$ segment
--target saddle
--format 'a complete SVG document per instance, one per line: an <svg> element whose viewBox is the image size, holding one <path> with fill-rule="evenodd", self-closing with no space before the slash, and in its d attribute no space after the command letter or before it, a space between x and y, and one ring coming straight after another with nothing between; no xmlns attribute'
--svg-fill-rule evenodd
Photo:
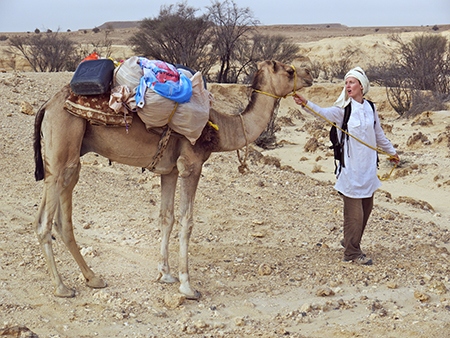
<svg viewBox="0 0 450 338"><path fill-rule="evenodd" d="M112 127L127 127L132 124L133 114L129 114L129 112L134 111L123 102L121 102L124 109L113 110L110 106L111 92L95 95L77 95L70 89L70 94L64 104L64 109L71 114L88 120L90 124Z"/></svg>

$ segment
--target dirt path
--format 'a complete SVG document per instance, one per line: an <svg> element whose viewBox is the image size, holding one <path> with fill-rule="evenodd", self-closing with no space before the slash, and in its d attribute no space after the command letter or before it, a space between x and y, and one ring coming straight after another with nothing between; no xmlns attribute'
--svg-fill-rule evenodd
<svg viewBox="0 0 450 338"><path fill-rule="evenodd" d="M74 213L75 235L89 265L107 281L108 287L99 291L87 287L74 261L58 237L54 242L60 272L77 294L74 299L59 299L52 295L53 287L32 226L41 194L42 182L35 183L33 176L32 136L34 117L19 113L21 101L30 102L34 109L71 78L71 74L27 74L0 74L1 110L1 141L0 156L2 166L0 200L0 329L22 325L41 337L281 337L448 337L450 331L449 260L449 231L434 221L431 213L427 220L377 203L363 245L375 262L373 266L361 267L341 261L341 201L329 182L317 180L288 167L277 168L265 157L259 158L257 152L252 153L249 174L241 175L237 169L238 163L235 153L214 154L205 166L196 201L195 224L190 249L192 283L202 294L200 301L184 301L177 296L177 285L166 285L155 282L159 247L158 213L159 209L159 178L153 174L117 164L109 165L106 159L90 154L84 157L81 176L74 195ZM175 229L171 242L171 263L177 272L177 233ZM379 200L387 197L380 193Z"/></svg>

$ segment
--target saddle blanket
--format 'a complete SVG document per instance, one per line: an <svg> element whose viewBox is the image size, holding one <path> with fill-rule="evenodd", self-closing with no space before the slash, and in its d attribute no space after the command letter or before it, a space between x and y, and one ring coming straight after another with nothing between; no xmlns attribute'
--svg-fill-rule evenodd
<svg viewBox="0 0 450 338"><path fill-rule="evenodd" d="M110 98L110 93L95 95L77 95L71 91L69 96L64 105L65 110L74 115L88 120L92 125L113 126L120 127L118 126L126 127L131 126L133 117L132 114L128 114L120 112L117 112L109 106Z"/></svg>

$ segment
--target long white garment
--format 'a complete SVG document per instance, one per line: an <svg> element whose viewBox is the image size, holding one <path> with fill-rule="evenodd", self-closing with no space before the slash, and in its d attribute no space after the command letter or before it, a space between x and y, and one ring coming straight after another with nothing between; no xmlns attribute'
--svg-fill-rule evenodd
<svg viewBox="0 0 450 338"><path fill-rule="evenodd" d="M338 191L344 195L351 198L366 198L371 197L376 190L382 185L377 176L377 152L351 137L345 141L344 147L345 165L337 176L337 180L334 187ZM382 130L377 112L374 113L369 103L365 99L361 105L358 101L351 100L351 114L348 123L348 132L352 135L364 142L374 147L377 147L392 155L396 153L395 149ZM314 111L341 127L344 115L344 109L336 106L326 108L322 108L308 100L308 106L312 108ZM338 136L341 137L341 133L338 129Z"/></svg>

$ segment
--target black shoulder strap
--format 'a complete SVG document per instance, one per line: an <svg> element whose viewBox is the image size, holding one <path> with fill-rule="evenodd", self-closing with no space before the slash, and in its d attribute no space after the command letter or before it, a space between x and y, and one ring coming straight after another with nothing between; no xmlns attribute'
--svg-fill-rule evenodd
<svg viewBox="0 0 450 338"><path fill-rule="evenodd" d="M351 113L351 103L349 103L344 109L344 116L341 128L346 131L347 131L348 127L348 123ZM344 134L343 132L340 139L343 140ZM347 138L348 140L348 136L347 134Z"/></svg>

